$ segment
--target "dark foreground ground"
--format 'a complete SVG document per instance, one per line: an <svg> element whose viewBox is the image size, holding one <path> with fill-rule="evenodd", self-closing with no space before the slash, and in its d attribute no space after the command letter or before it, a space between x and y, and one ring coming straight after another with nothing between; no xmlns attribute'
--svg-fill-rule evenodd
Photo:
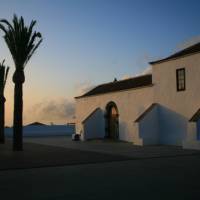
<svg viewBox="0 0 200 200"><path fill-rule="evenodd" d="M40 200L83 199L93 200L108 199L177 199L200 199L200 155L198 151L182 151L178 149L179 154L176 154L176 148L169 151L170 155L162 154L158 156L151 156L138 158L107 154L99 152L86 151L73 149L69 149L64 147L49 146L26 143L26 148L24 153L15 155L9 150L10 146L8 142L7 147L1 148L0 159L1 170L0 171L0 199L5 200L15 199L26 200ZM26 163L30 162L26 167L20 167L26 169L5 168L5 162L10 163L5 159L9 160L13 157L16 163ZM35 163L37 158L40 158L40 163L51 163L55 158L57 166L48 165L38 166L41 168L32 168L30 164ZM119 143L119 147L123 150L122 146L127 149L127 145ZM74 157L69 159L70 154L75 155ZM172 151L173 150L175 156L171 155ZM23 164L15 164L19 167ZM72 159L74 163L68 162ZM164 148L161 146L161 153ZM42 149L41 155L38 154ZM95 141L92 145L95 147ZM155 148L159 151L159 147ZM91 162L92 159L96 162ZM30 160L29 156L32 156Z"/></svg>
<svg viewBox="0 0 200 200"><path fill-rule="evenodd" d="M4 170L21 169L39 168L44 167L64 166L69 165L76 165L92 163L111 162L116 161L129 160L130 158L125 156L119 155L114 155L96 152L88 151L82 151L77 149L65 148L54 146L46 145L31 143L24 143L24 151L12 152L12 145L10 141L4 145L0 145L0 171Z"/></svg>

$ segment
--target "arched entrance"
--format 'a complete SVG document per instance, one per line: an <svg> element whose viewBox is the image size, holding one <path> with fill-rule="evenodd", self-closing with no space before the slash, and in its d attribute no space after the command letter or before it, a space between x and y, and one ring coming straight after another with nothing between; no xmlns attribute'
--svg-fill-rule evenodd
<svg viewBox="0 0 200 200"><path fill-rule="evenodd" d="M105 137L111 139L118 139L119 137L119 116L117 107L115 103L113 102L111 102L107 104L106 109L105 119L106 125L105 123L106 131L105 129L106 134Z"/></svg>

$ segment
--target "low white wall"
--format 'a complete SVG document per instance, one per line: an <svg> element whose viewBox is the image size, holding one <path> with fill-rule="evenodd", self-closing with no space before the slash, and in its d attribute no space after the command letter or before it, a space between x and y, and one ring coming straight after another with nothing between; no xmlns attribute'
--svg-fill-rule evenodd
<svg viewBox="0 0 200 200"><path fill-rule="evenodd" d="M68 125L47 125L45 126L24 126L23 129L23 136L26 137L36 137L53 136L63 136L67 135L69 136L75 133L75 126ZM5 135L8 137L12 137L13 135L13 128L6 128L5 131Z"/></svg>
<svg viewBox="0 0 200 200"><path fill-rule="evenodd" d="M198 124L195 122L190 122L188 123L187 132L187 137L185 141L183 141L183 148L188 149L199 149L200 151L200 140L198 140Z"/></svg>
<svg viewBox="0 0 200 200"><path fill-rule="evenodd" d="M197 140L200 141L200 119L198 120L196 126L197 124Z"/></svg>
<svg viewBox="0 0 200 200"><path fill-rule="evenodd" d="M101 109L97 109L83 124L84 134L84 139L88 139L99 138L104 138L105 134L105 123L103 111Z"/></svg>
<svg viewBox="0 0 200 200"><path fill-rule="evenodd" d="M159 132L158 115L158 106L156 105L152 110L148 112L146 116L139 122L139 135L143 142L143 145L151 145L158 144L159 142Z"/></svg>

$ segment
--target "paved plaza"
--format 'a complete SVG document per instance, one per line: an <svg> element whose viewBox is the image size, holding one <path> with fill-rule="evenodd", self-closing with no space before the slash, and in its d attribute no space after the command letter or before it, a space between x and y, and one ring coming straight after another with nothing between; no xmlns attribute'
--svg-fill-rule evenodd
<svg viewBox="0 0 200 200"><path fill-rule="evenodd" d="M171 146L164 145L150 146L140 146L134 145L131 143L118 141L108 140L90 140L85 142L79 141L73 141L72 142L71 137L65 137L62 136L58 137L46 137L30 138L26 138L25 141L30 143L48 145L67 148L93 152L104 153L114 155L120 155L132 158L133 159L155 158L160 157L171 157L191 155L196 154L200 154L200 151L194 150L185 150L181 148L183 147Z"/></svg>
<svg viewBox="0 0 200 200"><path fill-rule="evenodd" d="M33 200L61 200L68 199L73 200L84 199L88 200L113 199L117 200L126 199L173 199L177 200L188 199L199 199L200 193L199 185L200 175L200 151L183 150L178 147L157 146L147 147L138 147L129 143L106 141L91 141L83 143L79 142L75 143L70 141L69 138L59 137L55 138L33 138L25 139L24 152L11 152L11 143L9 140L4 147L0 146L1 153L0 188L1 199L9 200L16 198L22 200L28 199ZM13 168L5 168L6 163L13 162ZM40 158L39 162L33 161ZM9 160L14 159L15 162ZM30 163L25 165L23 163Z"/></svg>

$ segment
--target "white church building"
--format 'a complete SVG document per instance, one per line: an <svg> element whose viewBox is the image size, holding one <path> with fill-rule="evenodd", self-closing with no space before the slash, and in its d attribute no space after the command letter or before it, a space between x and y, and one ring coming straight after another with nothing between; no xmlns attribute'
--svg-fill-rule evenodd
<svg viewBox="0 0 200 200"><path fill-rule="evenodd" d="M152 73L124 80L116 81L100 85L88 92L76 98L76 133L81 134L81 139L84 140L99 138L109 138L115 140L119 140L131 142L136 145L173 145L182 146L183 148L200 149L200 42L161 60L156 61L149 63L152 67Z"/></svg>

